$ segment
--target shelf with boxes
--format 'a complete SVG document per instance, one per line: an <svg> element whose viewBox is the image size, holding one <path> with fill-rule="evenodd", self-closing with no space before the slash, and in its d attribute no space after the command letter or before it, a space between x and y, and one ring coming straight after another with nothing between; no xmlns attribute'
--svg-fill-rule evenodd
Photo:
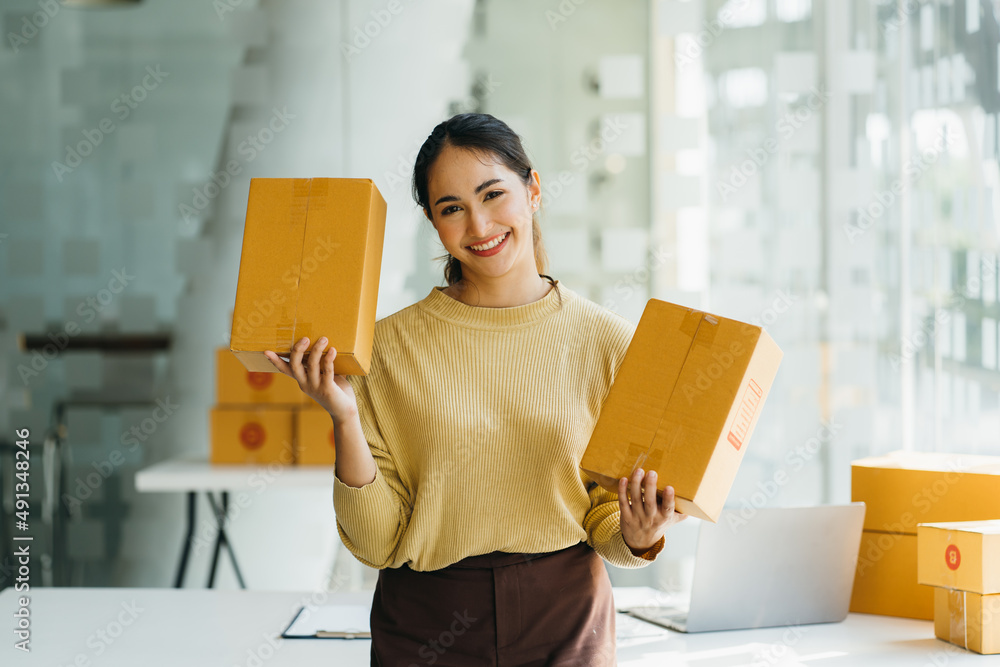
<svg viewBox="0 0 1000 667"><path fill-rule="evenodd" d="M295 380L281 373L249 372L228 348L217 348L216 353L216 404L210 411L211 436L210 459L213 464L234 464L333 465L335 460L333 424L329 413L301 391Z"/></svg>

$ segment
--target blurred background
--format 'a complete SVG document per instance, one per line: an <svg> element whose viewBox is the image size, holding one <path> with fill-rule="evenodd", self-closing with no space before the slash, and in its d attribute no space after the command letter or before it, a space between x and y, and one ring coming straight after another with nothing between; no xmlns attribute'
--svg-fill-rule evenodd
<svg viewBox="0 0 1000 667"><path fill-rule="evenodd" d="M1000 3L995 0L341 0L4 1L0 55L0 417L1 589L13 582L14 430L31 430L32 585L172 586L186 523L184 494L136 492L136 471L176 457L206 458L216 349L228 345L250 177L368 177L389 202L378 317L389 315L444 283L437 236L410 198L409 179L416 150L437 122L470 110L497 115L522 135L543 183L543 233L554 278L636 323L650 296L765 325L786 356L729 500L749 516L760 507L849 501L851 459L898 450L1000 454L997 272ZM330 488L288 490L265 480L229 520L229 535L248 587L258 590L373 586L373 572L357 564L336 537ZM612 572L613 582L682 589L689 580L695 521L687 521L652 568ZM202 587L215 536L211 507L200 497L187 587ZM215 585L230 589L240 584L224 560Z"/></svg>

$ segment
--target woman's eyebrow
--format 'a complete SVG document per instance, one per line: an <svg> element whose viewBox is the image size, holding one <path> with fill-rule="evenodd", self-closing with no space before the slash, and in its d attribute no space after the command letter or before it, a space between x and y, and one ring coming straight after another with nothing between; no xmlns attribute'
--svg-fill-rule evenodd
<svg viewBox="0 0 1000 667"><path fill-rule="evenodd" d="M482 190L504 180L501 178L495 178L486 181L479 185L475 190L475 194L479 194ZM460 199L453 195L446 195L437 200L434 205L436 206L441 203L451 201L457 201Z"/></svg>

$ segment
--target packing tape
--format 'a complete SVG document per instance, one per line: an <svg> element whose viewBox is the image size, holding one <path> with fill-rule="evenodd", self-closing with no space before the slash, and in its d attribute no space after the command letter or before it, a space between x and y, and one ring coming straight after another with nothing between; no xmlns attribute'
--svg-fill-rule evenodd
<svg viewBox="0 0 1000 667"><path fill-rule="evenodd" d="M952 590L948 590L949 632L950 642L961 645L964 649L968 647L967 640L967 615L965 591Z"/></svg>
<svg viewBox="0 0 1000 667"><path fill-rule="evenodd" d="M306 231L313 184L313 179L293 179L293 198L289 218L290 225L293 229L302 228L302 237L295 283L295 299L292 312L292 323L291 328L288 332L288 347L289 351L296 340L297 334L299 297L301 293L302 258L305 251Z"/></svg>

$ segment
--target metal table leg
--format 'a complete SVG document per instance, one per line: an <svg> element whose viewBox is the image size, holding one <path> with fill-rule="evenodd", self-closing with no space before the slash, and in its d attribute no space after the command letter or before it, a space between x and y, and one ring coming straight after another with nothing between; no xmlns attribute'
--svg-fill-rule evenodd
<svg viewBox="0 0 1000 667"><path fill-rule="evenodd" d="M185 574L189 560L196 518L196 492L190 490L187 494L187 521L184 541L180 560L176 572L174 586L176 588L182 588Z"/></svg>
<svg viewBox="0 0 1000 667"><path fill-rule="evenodd" d="M216 524L217 530L207 587L213 588L220 553L222 546L227 549L238 582L242 590L246 588L241 572L237 563L234 551L226 533L225 528L228 515L228 491L221 491L221 509L210 491L207 494L216 518Z"/></svg>

